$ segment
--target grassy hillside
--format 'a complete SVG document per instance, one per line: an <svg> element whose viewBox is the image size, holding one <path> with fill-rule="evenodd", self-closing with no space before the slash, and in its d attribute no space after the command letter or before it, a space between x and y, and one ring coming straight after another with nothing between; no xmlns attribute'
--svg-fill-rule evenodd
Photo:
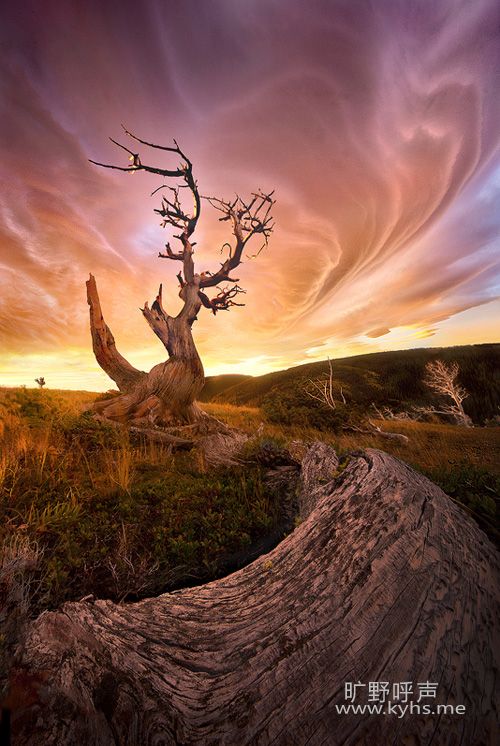
<svg viewBox="0 0 500 746"><path fill-rule="evenodd" d="M484 344L446 348L438 348L376 353L335 360L333 364L335 379L342 387L349 404L365 409L374 403L380 406L386 405L396 409L414 405L424 405L434 401L432 395L423 382L424 369L427 362L438 358L446 362L458 362L460 366L460 382L468 391L470 395L464 402L464 408L476 424L481 424L500 413L500 344ZM300 399L307 401L302 392L302 386L307 380L328 373L328 362L324 361L299 366L257 377L249 377L242 381L234 382L234 376L219 376L215 379L208 378L201 400L249 406L261 406L270 398L279 395L286 400L286 407L297 406Z"/></svg>
<svg viewBox="0 0 500 746"><path fill-rule="evenodd" d="M88 594L117 599L138 597L217 577L228 567L228 557L247 555L255 546L282 531L283 498L267 487L259 460L254 458L239 467L210 469L197 451L172 455L170 449L132 437L126 429L96 422L87 410L99 395L83 392L0 388L0 549L0 601L6 596L6 587L22 566L29 570L26 592L34 596L37 610ZM250 434L249 455L289 447L292 441L310 442L321 439L334 444L346 465L350 452L370 446L386 450L425 473L476 519L480 526L496 541L500 484L500 427L462 428L451 425L414 422L383 422L383 428L407 434L408 444L389 441L376 434L346 433L319 407L305 414L293 402L293 396L301 397L299 382L327 369L327 364L318 363L258 378L216 377L211 388L227 398L261 400L263 407L213 402L203 404L207 412ZM335 372L342 376L346 393L361 408L375 399L393 402L398 391L418 398L418 374L425 360L436 356L436 350L366 356L335 362ZM496 401L498 345L442 351L442 359L459 359L479 408Z"/></svg>
<svg viewBox="0 0 500 746"><path fill-rule="evenodd" d="M210 401L214 398L239 385L251 379L252 377L248 375L234 374L229 374L227 375L222 375L207 377L202 393L201 398L202 401Z"/></svg>

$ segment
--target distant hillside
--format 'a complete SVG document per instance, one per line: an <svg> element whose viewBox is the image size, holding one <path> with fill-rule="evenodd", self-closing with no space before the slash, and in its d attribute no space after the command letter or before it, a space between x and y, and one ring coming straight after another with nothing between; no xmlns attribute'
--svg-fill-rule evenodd
<svg viewBox="0 0 500 746"><path fill-rule="evenodd" d="M481 344L443 348L431 348L367 354L332 361L336 380L343 388L350 403L365 407L374 402L378 405L387 405L396 409L405 405L429 403L432 395L423 383L424 369L427 362L439 358L446 362L458 362L460 366L460 382L471 393L464 403L464 408L477 424L500 413L500 344ZM295 397L305 381L320 376L328 371L328 362L323 360L256 377L228 375L208 378L201 396L201 401L216 401L240 405L261 406L267 397L293 391Z"/></svg>
<svg viewBox="0 0 500 746"><path fill-rule="evenodd" d="M230 375L222 375L207 377L200 399L203 401L210 401L214 400L229 389L247 381L253 377L248 375L228 374Z"/></svg>

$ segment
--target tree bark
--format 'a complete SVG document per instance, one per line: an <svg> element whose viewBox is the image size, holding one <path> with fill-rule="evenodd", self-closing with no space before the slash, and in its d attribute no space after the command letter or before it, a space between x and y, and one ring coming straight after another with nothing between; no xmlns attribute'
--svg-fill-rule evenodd
<svg viewBox="0 0 500 746"><path fill-rule="evenodd" d="M182 271L177 274L183 307L175 318L168 315L162 305L162 285L151 309L146 303L142 314L168 351L169 361L153 368L148 375L137 370L117 351L113 336L103 318L93 275L86 284L94 352L98 362L124 393L112 401L98 403L95 408L104 417L141 427L177 425L202 421L201 429L205 428L207 417L194 403L204 384L203 367L192 338L191 328L202 305L214 313L243 305L235 299L245 292L231 274L241 263L244 250L255 236L260 237L264 242L255 256L266 246L274 226L271 210L274 204L273 192L254 191L247 202L238 196L230 202L214 197L204 197L222 216L219 220L231 223L234 243L224 242L222 249L229 253L216 272L206 271L196 274L193 256L195 243L192 238L200 218L202 201L191 162L175 140L173 146L164 146L144 140L123 127L125 134L137 143L162 154L174 154L182 159L176 169L147 165L139 153L110 137L112 142L130 157L126 167L91 160L95 165L128 173L140 171L182 181L173 187L167 182L160 185L153 193L162 191L161 207L154 211L163 218L161 226L175 228L174 238L182 245L181 251L173 251L169 242L165 245L166 253L159 252L160 258L182 263ZM193 205L187 209L180 194L181 188L191 195ZM218 293L210 299L203 290L216 287Z"/></svg>
<svg viewBox="0 0 500 746"><path fill-rule="evenodd" d="M117 385L120 391L128 391L142 379L146 374L136 369L118 352L113 335L104 320L94 276L90 274L89 279L86 283L87 291L87 300L90 312L90 321L93 349L97 361L101 367Z"/></svg>
<svg viewBox="0 0 500 746"><path fill-rule="evenodd" d="M166 314L161 303L161 291L150 309L146 303L143 313L150 326L164 344L169 354L169 360L155 366L147 374L134 368L117 350L113 336L103 317L94 276L90 275L87 285L87 297L90 309L90 322L94 353L101 368L117 383L122 395L95 403L94 408L99 414L114 421L141 426L165 426L194 423L204 415L194 402L204 386L204 375L203 366L193 339L191 327L201 306L201 302L198 296L199 286L199 277L194 275L182 286L180 294L185 304L177 318Z"/></svg>
<svg viewBox="0 0 500 746"><path fill-rule="evenodd" d="M374 449L354 455L340 475L335 451L322 443L310 448L302 462L302 523L273 551L225 579L132 604L117 604L107 601L67 603L58 612L44 613L30 626L23 652L11 674L12 682L22 681L29 696L12 712L13 746L84 744L138 746L153 744L353 746L357 744L402 744L443 746L493 744L495 736L494 685L500 662L494 622L498 617L499 555L484 534L438 487L395 458ZM344 683L367 682L437 682L437 698L420 702L465 705L465 715L424 716L340 715L334 705L344 704Z"/></svg>

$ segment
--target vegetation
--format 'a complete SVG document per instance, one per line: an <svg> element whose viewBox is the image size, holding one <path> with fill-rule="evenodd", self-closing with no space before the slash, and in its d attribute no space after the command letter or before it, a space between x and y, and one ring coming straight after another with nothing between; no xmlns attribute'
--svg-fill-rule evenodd
<svg viewBox="0 0 500 746"><path fill-rule="evenodd" d="M305 418L290 422L266 421L264 411L258 408L216 403L205 403L205 410L233 426L252 432L259 429L263 437L272 438L284 446L295 440L310 442L321 440L332 444L341 455L363 448L377 448L386 451L403 460L438 484L450 497L468 511L493 541L500 542L498 529L500 512L499 508L500 490L500 431L499 427L465 428L454 425L406 421L374 421L386 431L402 433L409 438L408 444L384 439L375 434L363 434L325 429L322 423L320 429L310 426Z"/></svg>
<svg viewBox="0 0 500 746"><path fill-rule="evenodd" d="M141 439L131 440L126 429L98 422L85 409L95 396L86 393L17 389L0 389L0 427L1 433L0 488L2 519L0 535L5 561L23 550L40 558L33 581L36 609L53 607L66 600L80 598L88 594L115 599L138 597L217 577L224 569L227 558L249 547L256 539L270 532L279 520L279 496L263 485L263 470L255 458L240 468L207 469L203 459L190 453L172 455L170 449Z"/></svg>
<svg viewBox="0 0 500 746"><path fill-rule="evenodd" d="M500 498L500 476L488 470L466 462L460 461L452 467L448 466L423 470L426 475L437 484L458 504L473 516L484 531L500 546L499 520L500 516L499 504Z"/></svg>
<svg viewBox="0 0 500 746"><path fill-rule="evenodd" d="M24 578L19 604L29 595L35 611L88 595L118 599L136 598L214 578L230 569L232 561L281 526L282 496L264 483L264 470L274 462L280 464L280 454L298 440L308 443L321 439L334 445L347 465L350 451L368 447L383 448L427 475L474 517L493 540L498 541L498 496L500 489L500 431L498 427L462 428L454 425L408 421L374 421L386 430L409 436L409 444L383 440L376 434L345 432L346 418L364 412L374 398L380 402L386 383L391 393L419 385L412 365L425 365L426 355L407 353L409 360L398 375L390 372L404 353L370 360L370 368L355 359L337 364L344 377L342 385L348 403L328 412L318 401L304 395L297 385L297 369L254 379L243 379L223 395L246 392L260 399L261 407L210 402L203 406L209 414L252 435L244 452L245 466L208 469L199 452L173 454L168 446L155 444L114 424L97 421L87 410L97 395L87 392L67 392L39 389L0 389L0 502L3 520L0 532L3 566L0 570L0 595L7 593L1 582L18 574ZM462 365L477 412L489 413L481 382L488 373L492 387L490 402L494 403L495 379L488 367L499 349L494 346L481 346L489 349L462 349ZM477 386L467 376L466 356L476 360ZM317 374L322 365L306 366L305 379Z"/></svg>
<svg viewBox="0 0 500 746"><path fill-rule="evenodd" d="M470 394L463 403L464 410L476 425L482 425L500 415L500 344L482 344L468 346L437 349L423 349L369 354L332 361L335 379L345 394L349 410L358 409L364 413L373 404L401 409L413 406L434 406L443 402L425 384L426 365L437 357L447 364L459 364L459 383ZM258 377L253 377L234 383L232 377L220 376L214 379L208 378L201 396L203 401L215 401L248 406L264 407L271 421L288 424L304 422L304 415L311 427L320 427L316 404L303 395L303 387L311 380L329 373L328 361L299 366Z"/></svg>

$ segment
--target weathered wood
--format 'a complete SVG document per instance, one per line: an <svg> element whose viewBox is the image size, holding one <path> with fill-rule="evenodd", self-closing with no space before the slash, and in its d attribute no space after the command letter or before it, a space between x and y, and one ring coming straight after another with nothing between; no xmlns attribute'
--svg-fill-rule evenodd
<svg viewBox="0 0 500 746"><path fill-rule="evenodd" d="M11 675L24 681L29 698L12 713L14 746L189 744L336 746L402 744L443 746L493 744L495 731L494 685L498 675L500 647L497 632L499 555L479 528L439 488L395 458L374 449L354 456L341 474L333 449L317 444L306 453L302 469L303 522L276 549L232 575L206 585L131 604L117 604L107 601L67 603L57 612L43 614L30 626L24 651ZM355 682L438 682L436 702L466 705L465 715L360 716L338 714L335 706L344 703L344 683Z"/></svg>
<svg viewBox="0 0 500 746"><path fill-rule="evenodd" d="M92 335L93 350L97 361L101 367L117 385L121 391L128 391L142 379L147 374L135 368L118 352L112 332L104 321L94 275L90 274L89 279L86 283L87 291L87 301L89 306L91 335Z"/></svg>
<svg viewBox="0 0 500 746"><path fill-rule="evenodd" d="M94 403L94 412L111 421L134 425L138 427L169 426L194 422L204 416L194 402L204 385L204 371L191 333L192 318L188 313L195 313L197 294L199 280L183 287L181 293L185 300L185 305L178 317L173 318L164 313L161 303L161 288L151 310L145 305L143 313L165 344L169 354L169 360L154 366L147 374L136 370L117 352L113 336L103 318L95 279L91 274L87 286L87 295L90 308L90 325L96 359L108 375L114 380L123 393L111 399L101 400Z"/></svg>
<svg viewBox="0 0 500 746"><path fill-rule="evenodd" d="M273 229L272 207L275 203L273 193L253 192L248 204L239 197L230 202L215 198L205 198L223 215L219 220L231 222L235 246L227 242L222 247L230 253L217 272L205 271L199 274L195 271L193 235L201 213L201 197L193 174L192 163L174 140L174 146L162 146L143 140L125 129L127 136L149 148L175 154L182 159L182 165L172 170L146 165L139 154L111 138L113 143L129 154L129 166L123 167L91 161L96 165L131 173L139 171L180 179L182 183L175 186L163 183L154 192L162 191L161 208L154 211L163 217L162 225L175 229L174 238L181 243L182 250L175 252L166 243L166 253L159 252L159 257L182 263L182 271L177 274L183 306L177 316L171 316L163 307L162 284L151 307L145 302L142 312L148 324L166 348L169 359L146 373L136 370L116 349L114 338L103 317L95 280L92 274L87 282L87 298L90 308L90 322L94 353L100 366L117 384L122 394L114 399L95 403L95 410L108 420L143 427L149 425L167 427L194 423L204 417L195 403L204 385L204 370L192 336L192 327L202 307L208 308L214 313L243 305L234 299L245 292L229 274L238 267L250 240L258 235L264 242L257 254L265 247ZM181 187L187 189L193 200L189 213L181 198ZM216 286L218 293L211 299L202 291Z"/></svg>

